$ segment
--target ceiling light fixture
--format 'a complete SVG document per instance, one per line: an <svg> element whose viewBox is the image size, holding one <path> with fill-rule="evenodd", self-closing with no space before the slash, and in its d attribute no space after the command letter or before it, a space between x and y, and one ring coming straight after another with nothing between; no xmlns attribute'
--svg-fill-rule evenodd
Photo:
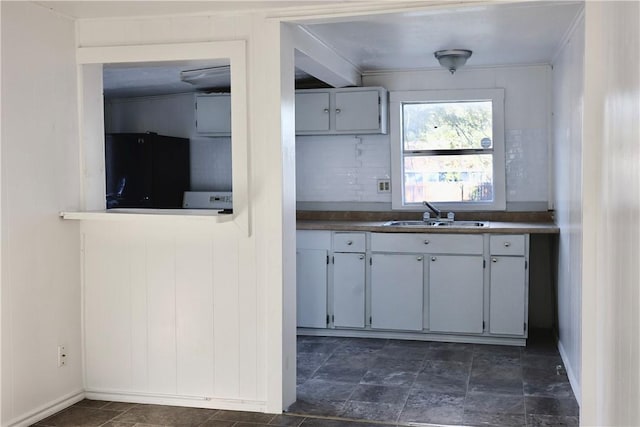
<svg viewBox="0 0 640 427"><path fill-rule="evenodd" d="M442 50L434 52L435 58L439 61L440 65L447 68L453 75L457 69L465 64L467 60L472 54L472 50L454 49L450 49L448 50Z"/></svg>
<svg viewBox="0 0 640 427"><path fill-rule="evenodd" d="M194 85L201 85L211 81L219 79L223 77L228 77L230 74L230 66L219 66L213 67L191 70L181 71L180 76L181 81Z"/></svg>

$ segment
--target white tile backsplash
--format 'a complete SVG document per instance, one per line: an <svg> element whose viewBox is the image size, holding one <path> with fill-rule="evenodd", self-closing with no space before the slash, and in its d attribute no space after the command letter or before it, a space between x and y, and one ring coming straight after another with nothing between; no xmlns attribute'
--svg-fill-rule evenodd
<svg viewBox="0 0 640 427"><path fill-rule="evenodd" d="M302 202L391 202L390 193L377 193L377 179L388 179L390 175L389 138L385 135L370 135L368 136L312 136L296 137L296 161L297 201Z"/></svg>
<svg viewBox="0 0 640 427"><path fill-rule="evenodd" d="M390 144L388 135L367 135L363 136L310 136L298 137L296 141L296 156L297 198L298 202L391 202L391 193L377 193L377 179L390 179ZM520 129L505 131L505 157L507 202L541 202L542 207L547 200L548 185L547 129Z"/></svg>
<svg viewBox="0 0 640 427"><path fill-rule="evenodd" d="M507 201L516 202L546 201L548 194L548 183L549 169L547 153L547 129L525 129L523 130L506 130L505 135L505 160Z"/></svg>

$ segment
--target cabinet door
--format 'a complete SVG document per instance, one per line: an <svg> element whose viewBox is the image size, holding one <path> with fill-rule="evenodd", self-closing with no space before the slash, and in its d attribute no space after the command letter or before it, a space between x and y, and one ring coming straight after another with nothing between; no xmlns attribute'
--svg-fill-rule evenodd
<svg viewBox="0 0 640 427"><path fill-rule="evenodd" d="M380 129L380 115L379 94L377 90L368 91L335 92L335 127L336 131L368 131Z"/></svg>
<svg viewBox="0 0 640 427"><path fill-rule="evenodd" d="M423 330L423 256L405 254L401 255L395 254L373 254L372 258L371 275L371 327L375 329L405 330L418 331Z"/></svg>
<svg viewBox="0 0 640 427"><path fill-rule="evenodd" d="M296 93L295 98L295 126L296 132L329 131L330 127L329 110L330 96L330 92L315 92L311 93Z"/></svg>
<svg viewBox="0 0 640 427"><path fill-rule="evenodd" d="M333 319L335 327L364 328L365 324L365 255L361 253L335 253L334 258L333 303Z"/></svg>
<svg viewBox="0 0 640 427"><path fill-rule="evenodd" d="M299 249L297 252L297 327L322 328L326 328L327 324L327 251L314 249Z"/></svg>
<svg viewBox="0 0 640 427"><path fill-rule="evenodd" d="M429 255L429 330L436 332L463 333L474 333L481 334L483 330L483 258L479 256Z"/></svg>
<svg viewBox="0 0 640 427"><path fill-rule="evenodd" d="M198 133L203 133L225 135L231 135L231 99L230 95L217 95L213 96L196 96L196 127Z"/></svg>
<svg viewBox="0 0 640 427"><path fill-rule="evenodd" d="M518 257L492 256L490 266L491 270L490 291L490 307L489 330L490 334L501 334L523 336L525 332L525 325L526 280L525 257Z"/></svg>

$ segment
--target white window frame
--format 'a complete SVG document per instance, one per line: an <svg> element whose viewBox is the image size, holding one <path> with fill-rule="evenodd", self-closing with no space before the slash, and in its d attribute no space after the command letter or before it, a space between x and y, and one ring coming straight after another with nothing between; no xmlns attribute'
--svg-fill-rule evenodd
<svg viewBox="0 0 640 427"><path fill-rule="evenodd" d="M494 200L490 202L432 202L436 207L443 210L456 211L471 211L506 210L505 162L504 129L504 88L490 89L432 90L410 91L390 91L390 127L392 190L392 210L425 210L421 203L404 203L404 170L402 112L402 103L472 101L487 100L492 100L493 128L493 190Z"/></svg>

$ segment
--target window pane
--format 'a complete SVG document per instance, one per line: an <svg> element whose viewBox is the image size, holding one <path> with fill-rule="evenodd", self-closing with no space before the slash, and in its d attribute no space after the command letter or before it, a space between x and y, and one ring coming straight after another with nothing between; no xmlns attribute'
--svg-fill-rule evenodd
<svg viewBox="0 0 640 427"><path fill-rule="evenodd" d="M403 118L403 144L404 150L466 149L473 148L491 148L493 144L492 125L492 101L474 101L468 102L402 103Z"/></svg>
<svg viewBox="0 0 640 427"><path fill-rule="evenodd" d="M470 155L432 156L406 156L404 160L404 187L405 203L420 203L425 200L432 202L493 202L493 154L472 154Z"/></svg>

